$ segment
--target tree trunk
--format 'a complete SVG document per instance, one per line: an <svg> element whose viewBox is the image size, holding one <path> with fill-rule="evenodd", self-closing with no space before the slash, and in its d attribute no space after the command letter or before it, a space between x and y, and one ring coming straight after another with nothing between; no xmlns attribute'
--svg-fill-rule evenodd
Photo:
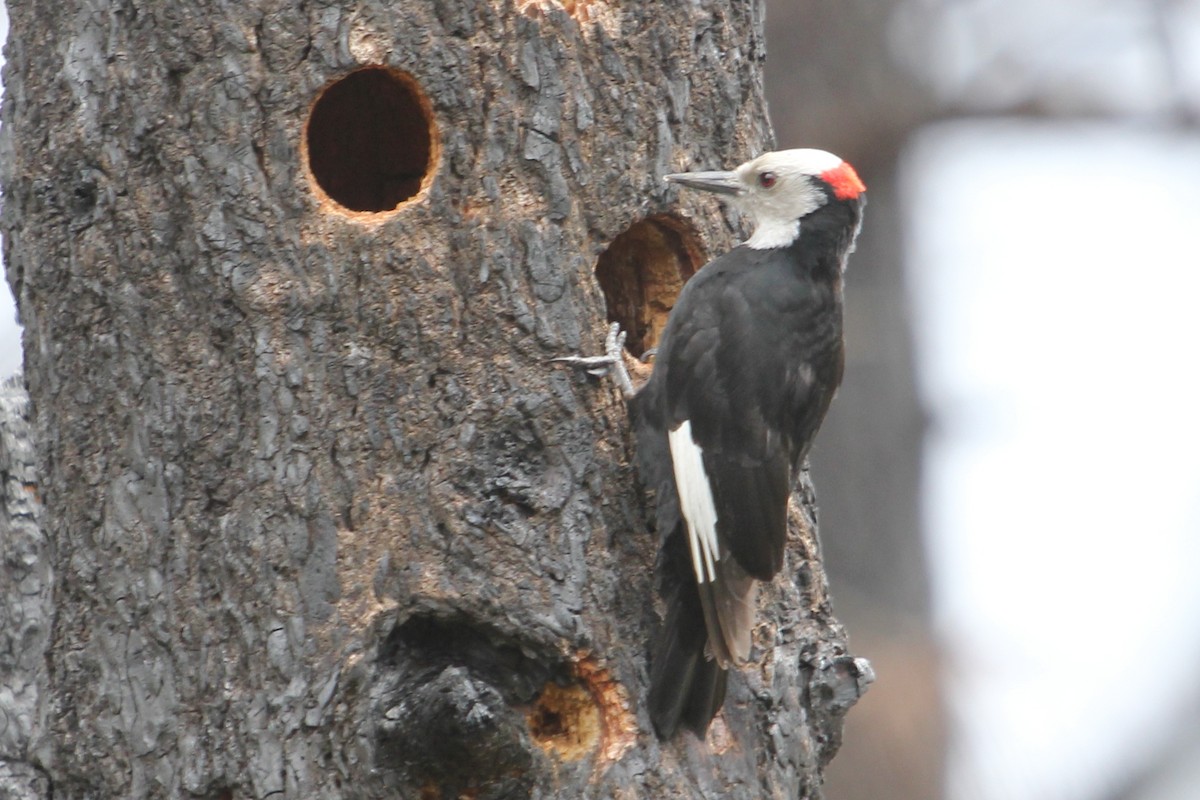
<svg viewBox="0 0 1200 800"><path fill-rule="evenodd" d="M52 542L54 618L39 722L25 750L0 756L46 775L55 798L114 797L818 797L822 768L838 746L842 716L870 678L849 656L827 605L807 486L799 494L788 565L761 599L757 665L734 677L725 710L707 739L656 740L643 707L649 644L661 622L654 595L652 510L634 475L626 409L611 386L545 363L552 356L599 349L606 313L652 339L668 287L737 237L736 222L703 198L676 198L660 180L663 172L736 163L770 144L762 93L762 3L725 0L657 5L571 1L288 4L284 1L12 3L2 141L5 262L25 325L25 358L47 539ZM592 272L605 263L605 290Z"/></svg>

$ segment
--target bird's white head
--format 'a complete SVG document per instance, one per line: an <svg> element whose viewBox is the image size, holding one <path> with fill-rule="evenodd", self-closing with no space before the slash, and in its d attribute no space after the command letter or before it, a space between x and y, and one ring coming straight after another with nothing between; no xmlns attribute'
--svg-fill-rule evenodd
<svg viewBox="0 0 1200 800"><path fill-rule="evenodd" d="M691 172L665 175L667 181L725 196L732 205L751 217L754 227L753 234L746 243L750 248L763 249L788 246L798 237L802 219L832 201L859 199L866 188L852 167L836 155L817 149L791 149L766 153L729 171Z"/></svg>

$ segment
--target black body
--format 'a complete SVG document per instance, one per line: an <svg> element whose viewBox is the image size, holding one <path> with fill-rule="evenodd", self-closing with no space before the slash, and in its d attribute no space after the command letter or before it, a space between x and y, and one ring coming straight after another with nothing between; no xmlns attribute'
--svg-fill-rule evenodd
<svg viewBox="0 0 1200 800"><path fill-rule="evenodd" d="M730 646L711 640L720 634L713 609L723 603L752 605L754 580L770 580L782 566L787 529L787 503L800 468L841 379L843 367L842 270L861 220L862 197L840 200L830 195L829 202L800 220L800 235L787 247L753 250L744 244L704 266L682 290L661 339L651 378L632 401L643 478L658 494L657 524L662 543L659 570L670 611L653 660L649 706L658 735L670 738L681 724L702 737L724 700ZM721 555L717 580L710 583L697 583L676 488L667 434L689 420L717 508L717 532Z"/></svg>

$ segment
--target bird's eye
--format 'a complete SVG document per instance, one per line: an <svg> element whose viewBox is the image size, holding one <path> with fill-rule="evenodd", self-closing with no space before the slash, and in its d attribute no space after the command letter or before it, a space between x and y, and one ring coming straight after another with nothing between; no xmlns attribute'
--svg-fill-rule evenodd
<svg viewBox="0 0 1200 800"><path fill-rule="evenodd" d="M777 183L777 175L773 172L768 171L760 173L759 178L759 183L763 188L770 189Z"/></svg>

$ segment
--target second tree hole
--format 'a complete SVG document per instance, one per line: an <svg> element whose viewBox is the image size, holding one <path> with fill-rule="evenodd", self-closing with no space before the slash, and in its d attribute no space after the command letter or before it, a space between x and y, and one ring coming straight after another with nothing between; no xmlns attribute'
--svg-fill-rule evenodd
<svg viewBox="0 0 1200 800"><path fill-rule="evenodd" d="M627 334L626 349L639 359L645 351L656 346L671 310L684 284L702 262L702 255L695 235L687 224L673 217L658 214L635 223L616 237L598 259L595 275L605 297L608 321L618 323Z"/></svg>

